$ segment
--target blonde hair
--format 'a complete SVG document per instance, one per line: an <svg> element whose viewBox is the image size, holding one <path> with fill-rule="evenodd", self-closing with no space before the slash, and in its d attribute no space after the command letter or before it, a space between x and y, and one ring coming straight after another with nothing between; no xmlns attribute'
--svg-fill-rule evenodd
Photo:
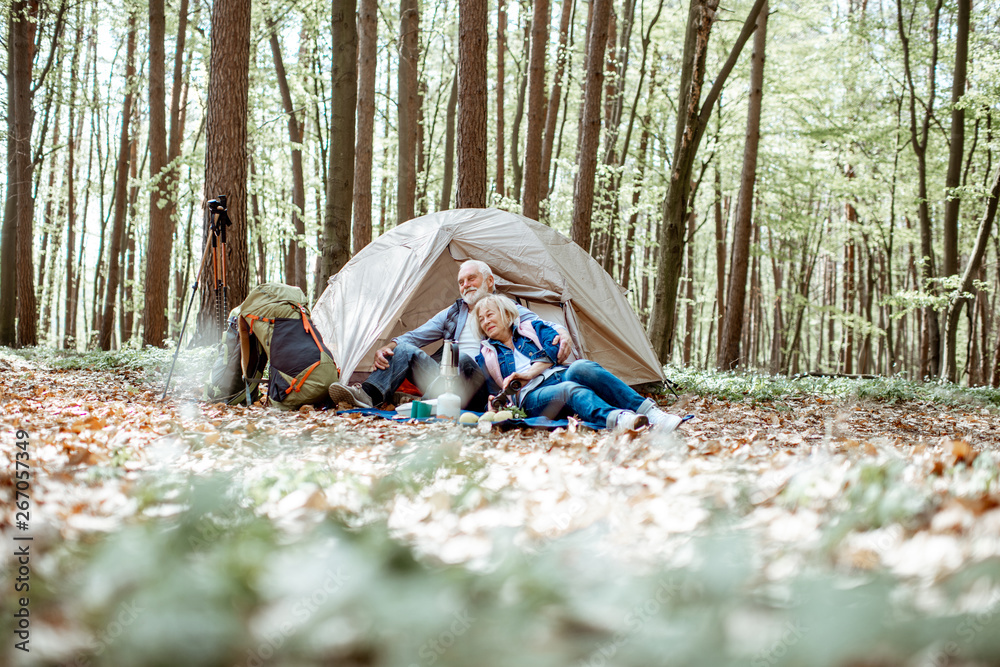
<svg viewBox="0 0 1000 667"><path fill-rule="evenodd" d="M482 338L487 337L480 325L479 319L481 310L491 305L501 318L501 324L506 327L510 327L519 320L520 314L516 305L511 299L505 296L497 294L492 294L482 298L475 306L470 313L474 318L473 322L476 333Z"/></svg>

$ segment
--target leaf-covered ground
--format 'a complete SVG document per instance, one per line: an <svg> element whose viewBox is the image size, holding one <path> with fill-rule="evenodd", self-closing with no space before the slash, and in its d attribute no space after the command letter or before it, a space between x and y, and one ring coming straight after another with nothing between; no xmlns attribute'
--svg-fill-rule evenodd
<svg viewBox="0 0 1000 667"><path fill-rule="evenodd" d="M744 376L676 372L684 391L679 399L660 397L666 410L695 416L674 436L567 430L548 432L470 428L441 423L397 423L370 417L308 409L291 413L199 403L197 386L209 356L189 354L177 388L161 401L164 353L73 356L0 352L0 424L5 462L0 478L3 591L3 654L12 664L207 665L653 664L966 665L1000 663L1000 418L993 393L891 381L820 380L801 382ZM16 650L14 535L31 534L30 654ZM15 432L27 432L31 471L31 517L27 532L15 526Z"/></svg>

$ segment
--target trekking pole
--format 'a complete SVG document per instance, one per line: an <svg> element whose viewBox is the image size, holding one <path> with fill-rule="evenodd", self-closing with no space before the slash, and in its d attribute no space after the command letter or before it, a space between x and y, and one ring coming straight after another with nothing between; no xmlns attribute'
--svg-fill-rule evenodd
<svg viewBox="0 0 1000 667"><path fill-rule="evenodd" d="M210 200L208 204L209 208L216 217L213 224L213 244L215 251L214 263L215 267L214 283L217 322L220 329L220 335L225 332L228 310L228 288L226 258L227 228L233 224L228 215L228 206L227 195L219 195L216 199Z"/></svg>
<svg viewBox="0 0 1000 667"><path fill-rule="evenodd" d="M161 400L165 400L168 392L175 365L178 357L181 344L186 326L194 300L198 290L200 277L205 267L209 253L210 248L209 241L209 235L214 234L210 224L206 234L203 256L198 268L192 288L192 292L182 325L175 348L175 352Z"/></svg>

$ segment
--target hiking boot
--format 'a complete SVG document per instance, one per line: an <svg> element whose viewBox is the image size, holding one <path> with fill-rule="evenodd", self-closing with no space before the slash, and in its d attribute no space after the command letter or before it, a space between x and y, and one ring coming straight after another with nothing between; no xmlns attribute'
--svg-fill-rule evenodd
<svg viewBox="0 0 1000 667"><path fill-rule="evenodd" d="M674 431L682 421L681 417L667 413L658 407L654 406L644 413L653 429L660 433L670 433Z"/></svg>
<svg viewBox="0 0 1000 667"><path fill-rule="evenodd" d="M646 426L650 423L646 415L622 410L615 419L615 430L620 431L634 431Z"/></svg>
<svg viewBox="0 0 1000 667"><path fill-rule="evenodd" d="M362 388L360 384L353 384L349 385L337 382L329 386L329 395L336 406L343 403L362 408L373 408L372 400L368 394Z"/></svg>

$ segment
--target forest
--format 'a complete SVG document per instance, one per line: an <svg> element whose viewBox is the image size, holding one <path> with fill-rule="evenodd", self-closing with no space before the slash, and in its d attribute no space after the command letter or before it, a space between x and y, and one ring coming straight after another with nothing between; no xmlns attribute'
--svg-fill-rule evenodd
<svg viewBox="0 0 1000 667"><path fill-rule="evenodd" d="M0 0L4 10L4 214L0 239L0 492L0 663L22 666L449 666L652 665L972 667L1000 664L1000 235L995 224L1000 181L1000 0L558 0L329 0ZM522 420L459 422L362 409L332 399L279 410L274 400L211 402L212 368L239 366L238 337L218 345L216 280L224 275L229 309L263 281L300 286L312 305L339 286L343 267L381 235L438 211L490 207L503 220L523 221L580 255L649 340L668 383L639 387L646 399L683 421L677 430L598 428L574 417L542 427ZM220 206L231 220L223 262L204 267Z"/></svg>
<svg viewBox="0 0 1000 667"><path fill-rule="evenodd" d="M6 193L2 240L0 344L77 350L161 346L176 337L205 239L206 202L223 193L230 201L229 304L235 306L255 283L274 280L301 286L313 302L340 267L375 236L420 214L455 207L498 207L543 221L588 250L627 292L663 362L703 368L898 376L996 386L1000 381L1000 324L994 320L1000 241L992 225L998 184L996 123L1000 93L999 4L966 0L790 3L647 0L535 2L337 0L329 3L233 0L127 3L9 0L6 4Z"/></svg>

